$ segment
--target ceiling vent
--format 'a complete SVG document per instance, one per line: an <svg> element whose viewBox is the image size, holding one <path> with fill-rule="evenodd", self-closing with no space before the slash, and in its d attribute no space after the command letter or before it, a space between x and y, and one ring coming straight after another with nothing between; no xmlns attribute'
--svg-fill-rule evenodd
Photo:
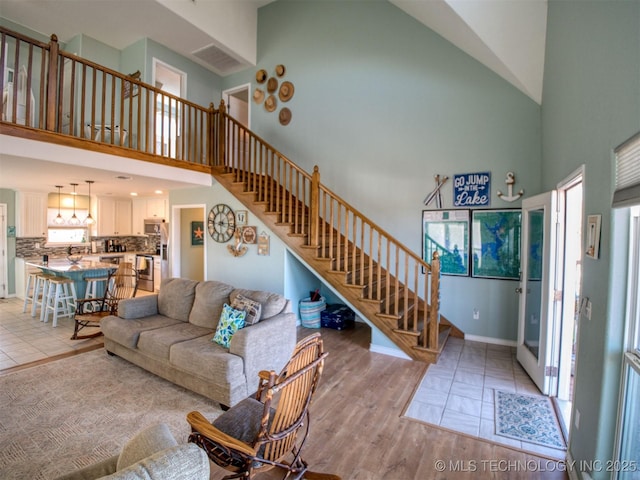
<svg viewBox="0 0 640 480"><path fill-rule="evenodd" d="M237 70L245 65L223 51L219 48L212 44L196 51L192 52L194 56L212 67L221 74L231 73Z"/></svg>

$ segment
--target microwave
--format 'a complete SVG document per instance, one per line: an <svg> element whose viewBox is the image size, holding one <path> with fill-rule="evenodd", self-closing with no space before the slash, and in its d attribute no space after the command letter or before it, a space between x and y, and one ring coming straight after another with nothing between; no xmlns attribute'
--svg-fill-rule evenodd
<svg viewBox="0 0 640 480"><path fill-rule="evenodd" d="M165 220L156 218L150 219L144 219L144 233L148 235L160 235L160 225Z"/></svg>

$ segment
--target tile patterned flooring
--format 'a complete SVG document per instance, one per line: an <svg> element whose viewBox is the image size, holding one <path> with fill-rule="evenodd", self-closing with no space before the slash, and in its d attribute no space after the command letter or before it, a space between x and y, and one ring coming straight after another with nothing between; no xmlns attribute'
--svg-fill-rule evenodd
<svg viewBox="0 0 640 480"><path fill-rule="evenodd" d="M555 449L496 435L494 424L494 389L533 395L541 395L539 390L516 360L515 348L511 347L464 340L452 337L448 341L438 362L430 366L421 383L417 388L412 401L404 415L434 425L482 439L549 457L565 459L565 451Z"/></svg>
<svg viewBox="0 0 640 480"><path fill-rule="evenodd" d="M59 318L57 327L53 329L51 318L48 323L39 322L39 309L34 319L30 314L32 305L28 305L27 312L23 313L23 301L17 298L0 299L0 370L1 370L63 354L98 344L102 344L102 338L79 340L70 340L75 325L70 318Z"/></svg>

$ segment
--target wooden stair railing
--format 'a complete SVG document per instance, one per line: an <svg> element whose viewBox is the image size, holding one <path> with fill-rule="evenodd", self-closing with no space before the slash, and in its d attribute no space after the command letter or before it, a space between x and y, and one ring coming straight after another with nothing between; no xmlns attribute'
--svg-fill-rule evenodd
<svg viewBox="0 0 640 480"><path fill-rule="evenodd" d="M0 69L0 87L3 91L3 106L0 133L109 153L152 162L211 173L294 251L375 326L391 339L412 359L435 362L449 335L464 335L439 313L440 261L437 254L427 263L321 183L318 167L310 175L227 114L223 102L217 111L213 105L204 108L143 83L134 76L123 74L60 50L54 34L47 45L1 27L0 64L13 69L13 79L6 78L4 69Z"/></svg>
<svg viewBox="0 0 640 480"><path fill-rule="evenodd" d="M107 153L113 153L137 159L209 173L215 148L212 124L214 109L213 104L206 108L142 82L138 73L126 75L59 49L57 37L53 34L49 43L43 43L0 26L0 89L3 93L0 133L4 133Z"/></svg>
<svg viewBox="0 0 640 480"><path fill-rule="evenodd" d="M430 265L321 183L317 165L312 174L307 173L262 139L227 114L222 102L215 116L219 146L213 168L215 178L236 196L310 266L347 299L354 307L412 358L429 362L436 362L449 334L463 336L461 332L439 314L440 281L439 260L437 252Z"/></svg>

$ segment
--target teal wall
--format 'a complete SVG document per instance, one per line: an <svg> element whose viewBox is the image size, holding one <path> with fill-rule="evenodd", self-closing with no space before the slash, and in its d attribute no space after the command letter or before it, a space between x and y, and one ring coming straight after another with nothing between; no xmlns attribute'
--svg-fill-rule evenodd
<svg viewBox="0 0 640 480"><path fill-rule="evenodd" d="M318 163L323 183L413 250L421 252L421 215L424 199L434 186L433 176L491 170L493 177L491 207L519 207L521 202L507 203L495 197L496 190L505 188L506 172L515 171L518 188L523 188L528 195L540 192L540 107L514 87L387 1L279 1L259 9L258 66L224 79L223 89L251 82L255 89L255 71L262 67L272 74L277 63L287 67L286 78L295 85L295 95L287 105L293 113L290 125L280 126L276 112L268 113L261 105L252 104L251 128L308 172ZM443 277L442 312L468 334L515 340L517 329L517 296L513 293L518 282ZM451 182L443 190L444 207L453 206ZM473 308L480 310L480 320L473 320Z"/></svg>
<svg viewBox="0 0 640 480"><path fill-rule="evenodd" d="M16 246L16 237L7 237L6 253L7 271L7 295L12 296L16 294L15 283L15 268ZM7 227L11 226L16 227L16 216L15 211L16 204L15 191L7 189L0 189L0 204L7 204L7 214L6 225Z"/></svg>
<svg viewBox="0 0 640 480"><path fill-rule="evenodd" d="M592 320L581 319L578 348L575 406L580 412L580 429L571 424L571 453L576 460L600 460L604 462L612 459L620 374L626 277L627 224L629 215L624 211L611 212L611 203L614 180L613 148L640 130L640 1L549 1L545 73L542 108L543 144L542 180L544 189L551 189L581 165L585 165L584 189L586 214L602 214L601 252L598 261L585 257L583 269L583 295L592 299ZM609 472L592 472L594 479L609 478Z"/></svg>

